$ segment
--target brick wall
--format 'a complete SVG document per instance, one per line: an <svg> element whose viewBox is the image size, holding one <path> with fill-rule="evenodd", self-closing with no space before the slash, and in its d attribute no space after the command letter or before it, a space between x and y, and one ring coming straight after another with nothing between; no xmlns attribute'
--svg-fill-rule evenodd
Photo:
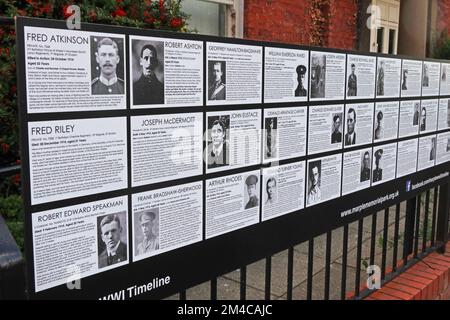
<svg viewBox="0 0 450 320"><path fill-rule="evenodd" d="M357 0L245 0L244 11L244 37L250 39L271 41L288 43L310 45L314 39L311 39L313 24L313 4L318 1L324 4L319 17L324 19L324 32L319 33L324 46L329 47L347 49L355 49L357 28L356 26L357 4Z"/></svg>

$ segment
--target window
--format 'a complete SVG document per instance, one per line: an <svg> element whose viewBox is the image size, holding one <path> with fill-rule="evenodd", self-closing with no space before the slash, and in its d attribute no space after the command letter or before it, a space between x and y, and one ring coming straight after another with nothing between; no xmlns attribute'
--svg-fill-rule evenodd
<svg viewBox="0 0 450 320"><path fill-rule="evenodd" d="M400 4L400 0L372 0L372 14L375 14L375 8L376 8L378 19L376 19L376 28L371 29L371 44L370 51L373 52L395 54L397 54L398 31L399 27Z"/></svg>
<svg viewBox="0 0 450 320"><path fill-rule="evenodd" d="M182 2L183 6L183 11L191 16L188 22L190 28L195 30L200 34L233 37L243 37L243 0L185 0Z"/></svg>

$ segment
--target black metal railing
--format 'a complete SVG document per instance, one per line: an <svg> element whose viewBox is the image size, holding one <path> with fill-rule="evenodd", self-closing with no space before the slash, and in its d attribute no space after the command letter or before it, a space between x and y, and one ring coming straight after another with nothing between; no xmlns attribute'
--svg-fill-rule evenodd
<svg viewBox="0 0 450 320"><path fill-rule="evenodd" d="M362 299L374 292L366 286L367 277L365 267L369 265L376 265L380 267L382 285L386 283L418 262L430 253L435 251L444 252L446 243L449 239L449 188L448 183L429 189L406 201L401 202L353 222L342 227L312 238L304 243L286 248L287 254L287 260L281 268L286 268L286 293L277 298L290 300L300 298L294 292L298 288L303 286L307 289L303 297L308 300L315 299ZM262 257L261 263L265 263L265 276L261 278L261 283L248 283L250 267L246 266L240 266L239 293L240 300L247 300L247 289L259 289L263 298L269 300L275 296L271 289L273 284L273 255ZM299 285L294 276L296 247L305 245L308 249L308 254L303 256L307 263L306 272L306 279ZM200 298L216 300L220 294L222 288L218 288L218 279L225 275L219 275L210 281L210 297L200 296L194 293L190 298L190 288L180 291L178 298L182 300L193 298ZM315 253L316 249L315 240L325 236L325 254L320 259ZM337 272L331 272L332 266L336 263L340 263L342 269ZM333 257L333 252L341 244L339 257ZM342 242L338 242L334 237L342 233ZM321 274L316 271L318 267L322 267ZM348 270L354 272L353 277Z"/></svg>

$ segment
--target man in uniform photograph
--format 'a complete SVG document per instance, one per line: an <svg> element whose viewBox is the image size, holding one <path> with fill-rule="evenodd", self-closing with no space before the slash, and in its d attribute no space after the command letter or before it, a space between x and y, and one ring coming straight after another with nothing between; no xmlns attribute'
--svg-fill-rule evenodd
<svg viewBox="0 0 450 320"><path fill-rule="evenodd" d="M421 114L420 126L420 130L421 132L426 130L426 108L424 107L422 107Z"/></svg>
<svg viewBox="0 0 450 320"><path fill-rule="evenodd" d="M116 42L109 38L104 38L97 43L96 61L100 69L100 75L92 80L91 86L92 94L94 95L117 94L124 94L124 81L117 77L117 66L120 61L119 49Z"/></svg>
<svg viewBox="0 0 450 320"><path fill-rule="evenodd" d="M258 191L257 189L258 177L254 175L251 175L246 178L245 182L249 199L246 205L245 204L245 209L248 209L253 208L259 206L259 200L257 196Z"/></svg>
<svg viewBox="0 0 450 320"><path fill-rule="evenodd" d="M346 118L347 124L347 132L345 136L345 144L346 146L355 145L356 143L356 135L355 131L356 119L356 113L354 109L350 107L347 113L347 120Z"/></svg>
<svg viewBox="0 0 450 320"><path fill-rule="evenodd" d="M306 66L302 65L300 65L296 67L298 85L295 91L295 96L298 97L302 97L307 96L307 91L304 87L303 82L307 70Z"/></svg>
<svg viewBox="0 0 450 320"><path fill-rule="evenodd" d="M370 155L368 151L367 150L364 154L363 158L363 162L360 179L360 182L362 182L370 180L370 173L371 175L370 168Z"/></svg>
<svg viewBox="0 0 450 320"><path fill-rule="evenodd" d="M382 180L382 171L383 171L380 167L380 161L383 154L383 150L381 149L380 149L376 151L374 155L375 159L375 163L376 167L373 171L373 182L377 182Z"/></svg>
<svg viewBox="0 0 450 320"><path fill-rule="evenodd" d="M121 237L122 229L118 215L114 214L111 214L106 216L101 220L100 225L101 240L102 240L106 248L99 254L98 261L99 268L110 266L117 263L122 262L127 260L127 245L121 241Z"/></svg>
<svg viewBox="0 0 450 320"><path fill-rule="evenodd" d="M384 61L380 61L380 66L378 70L377 81L377 95L380 96L384 96Z"/></svg>
<svg viewBox="0 0 450 320"><path fill-rule="evenodd" d="M333 131L331 137L331 142L332 144L336 143L340 143L342 142L341 123L341 115L334 115L333 118Z"/></svg>
<svg viewBox="0 0 450 320"><path fill-rule="evenodd" d="M403 89L404 91L408 90L407 80L408 76L408 71L406 68L403 72L402 91Z"/></svg>
<svg viewBox="0 0 450 320"><path fill-rule="evenodd" d="M157 236L153 233L153 229L155 222L156 216L155 212L151 211L146 211L141 214L139 218L139 222L143 236L142 240L137 246L136 251L136 255L139 255L151 252L159 249L159 242Z"/></svg>
<svg viewBox="0 0 450 320"><path fill-rule="evenodd" d="M139 79L133 83L133 101L134 105L160 104L164 104L164 84L155 76L155 70L158 65L157 50L152 44L147 44L142 47L140 54L139 63L142 73Z"/></svg>
<svg viewBox="0 0 450 320"><path fill-rule="evenodd" d="M217 61L213 63L212 68L213 66L212 72L213 78L209 87L208 92L208 96L209 100L225 100L226 98L226 88L225 83L224 83L222 78L223 74L223 70L222 63Z"/></svg>
<svg viewBox="0 0 450 320"><path fill-rule="evenodd" d="M351 67L351 71L352 71L348 78L348 96L357 96L357 77L355 73L356 66L354 65L356 64L352 64Z"/></svg>
<svg viewBox="0 0 450 320"><path fill-rule="evenodd" d="M377 140L382 139L384 136L383 117L384 118L382 110L377 113L376 120L377 122L375 130L375 135L374 139Z"/></svg>
<svg viewBox="0 0 450 320"><path fill-rule="evenodd" d="M413 126L417 126L419 123L419 103L415 103L414 108L413 122Z"/></svg>

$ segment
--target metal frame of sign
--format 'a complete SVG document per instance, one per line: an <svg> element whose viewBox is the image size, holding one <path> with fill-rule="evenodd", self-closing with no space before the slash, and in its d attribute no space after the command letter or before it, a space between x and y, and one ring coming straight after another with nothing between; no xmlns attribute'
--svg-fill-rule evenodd
<svg viewBox="0 0 450 320"><path fill-rule="evenodd" d="M206 132L206 113L213 111L260 109L262 113L261 128L263 128L264 110L269 108L311 106L336 104L414 100L422 98L418 97L387 99L337 100L329 101L264 103L264 47L270 47L383 57L401 59L405 57L301 46L268 42L139 29L134 28L81 23L81 31L114 33L125 35L125 50L129 53L129 36L134 35L203 41L203 106L193 107L130 109L130 78L127 82L127 108L123 110L47 113L28 114L27 109L26 75L25 68L24 27L29 26L60 29L66 29L66 22L19 17L16 21L17 45L18 90L20 115L22 174L25 215L25 239L29 296L33 299L100 299L121 292L127 293L126 289L151 283L156 279L170 277L169 283L132 298L159 299L231 271L319 235L357 220L378 210L410 198L431 187L449 181L450 163L446 163L344 196L263 222L261 218L261 204L259 208L260 222L251 226L205 240L206 179L263 169L270 165L258 165L207 174L203 163L203 175L136 187L131 187L131 116L157 114L203 112L203 132ZM203 181L203 241L133 262L131 253L127 265L92 275L81 279L81 290L69 290L65 284L35 292L32 220L32 213L121 196L128 196L128 246L132 243L132 213L131 194L199 181ZM124 189L35 205L31 205L30 172L30 156L28 148L28 122L37 121L98 118L127 117L128 187ZM206 106L207 82L206 45L208 41L235 44L260 46L262 50L262 103L231 106L227 105ZM349 148L280 161L281 165L337 154L377 146L387 143L397 142L450 131L446 129L427 134ZM390 195L385 201L344 217L339 213ZM416 184L433 177L437 179L414 190L406 190L406 183ZM125 65L125 72L129 75L130 61L129 56ZM423 98L429 99L450 98L440 95ZM306 84L309 90L309 76ZM202 148L207 148L204 140ZM442 62L438 60L425 59L431 61ZM407 57L413 60L424 60Z"/></svg>

